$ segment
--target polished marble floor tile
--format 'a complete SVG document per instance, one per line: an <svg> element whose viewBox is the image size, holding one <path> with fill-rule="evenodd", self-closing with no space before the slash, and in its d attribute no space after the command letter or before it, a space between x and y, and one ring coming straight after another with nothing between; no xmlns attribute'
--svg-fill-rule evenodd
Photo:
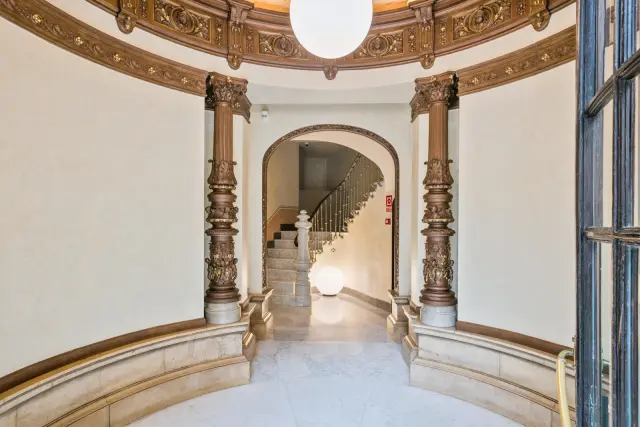
<svg viewBox="0 0 640 427"><path fill-rule="evenodd" d="M348 296L330 297L314 296L313 309L280 307L273 309L275 329L272 340L258 342L256 355L251 365L251 384L213 393L170 407L131 424L135 427L325 427L428 427L516 427L518 424L492 412L454 398L408 386L409 371L402 357L400 346L386 338L386 317L388 313Z"/></svg>

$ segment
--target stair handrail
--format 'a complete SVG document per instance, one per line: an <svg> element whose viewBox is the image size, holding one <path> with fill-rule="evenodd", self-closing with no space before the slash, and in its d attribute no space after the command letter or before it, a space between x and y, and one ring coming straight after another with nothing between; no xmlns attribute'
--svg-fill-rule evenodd
<svg viewBox="0 0 640 427"><path fill-rule="evenodd" d="M347 231L348 224L353 222L355 217L365 205L377 187L381 186L384 178L380 168L372 161L358 152L343 179L330 193L326 195L313 211L310 220L313 224L312 231L316 233L312 242L314 246L311 250L311 256L315 263L317 253L322 253L324 244L328 243L331 247L334 240L339 237L343 237L342 233ZM330 250L335 251L335 247Z"/></svg>
<svg viewBox="0 0 640 427"><path fill-rule="evenodd" d="M310 218L313 218L317 212L324 201L341 187L346 181L349 177L351 172L355 168L356 164L361 157L363 157L359 152L355 157L346 174L342 181L330 192L319 202L310 216Z"/></svg>

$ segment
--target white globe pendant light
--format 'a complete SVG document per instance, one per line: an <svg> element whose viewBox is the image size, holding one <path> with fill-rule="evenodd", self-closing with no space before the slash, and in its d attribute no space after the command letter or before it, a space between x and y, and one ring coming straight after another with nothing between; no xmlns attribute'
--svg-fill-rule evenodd
<svg viewBox="0 0 640 427"><path fill-rule="evenodd" d="M370 29L373 15L373 9L372 0L291 0L290 9L291 24L297 39L307 51L321 58L330 59L335 59L343 57L354 51L364 40Z"/></svg>

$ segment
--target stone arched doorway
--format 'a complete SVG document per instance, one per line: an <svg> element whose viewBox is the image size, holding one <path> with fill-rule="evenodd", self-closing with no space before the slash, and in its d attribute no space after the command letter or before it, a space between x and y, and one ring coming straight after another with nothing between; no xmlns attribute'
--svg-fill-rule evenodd
<svg viewBox="0 0 640 427"><path fill-rule="evenodd" d="M392 289L397 291L399 278L399 209L400 191L399 168L399 157L393 145L385 139L377 134L366 129L353 126L336 124L323 124L304 127L288 133L277 140L268 148L263 157L262 166L262 286L266 288L267 218L267 169L270 158L281 145L306 135L315 134L322 132L341 132L359 135L369 140L386 151L390 156L393 163L393 181L394 201L392 210L392 243L393 247L392 262Z"/></svg>

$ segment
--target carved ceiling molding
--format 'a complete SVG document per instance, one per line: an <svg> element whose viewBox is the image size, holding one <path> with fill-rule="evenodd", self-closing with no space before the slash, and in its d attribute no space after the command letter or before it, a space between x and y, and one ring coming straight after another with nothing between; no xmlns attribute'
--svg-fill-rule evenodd
<svg viewBox="0 0 640 427"><path fill-rule="evenodd" d="M462 96L508 84L543 72L564 64L576 58L576 46L575 25L553 35L541 41L516 51L494 59L462 69L455 73L449 73L416 79L416 92L410 103L412 111L412 122L420 114L428 113L430 105L434 100L434 96L445 94L437 90L443 82L451 76L455 76L455 87L457 91L457 96ZM450 107L455 105L455 98L449 98Z"/></svg>
<svg viewBox="0 0 640 427"><path fill-rule="evenodd" d="M576 41L575 26L572 26L541 41L509 54L475 65L462 69L458 71L458 93L462 96L496 87L538 74L564 64L576 58Z"/></svg>
<svg viewBox="0 0 640 427"><path fill-rule="evenodd" d="M166 87L202 97L206 97L206 81L209 73L162 57L148 52L123 42L100 31L76 19L44 0L0 0L0 16L59 47L91 61L127 75ZM234 104L234 114L239 114L249 120L249 111L251 104L246 95L246 89L242 96L238 98ZM127 13L141 10L137 0L122 0L129 8L126 13L120 15L123 25L136 22L127 18ZM196 29L198 25L190 27Z"/></svg>
<svg viewBox="0 0 640 427"><path fill-rule="evenodd" d="M216 55L226 57L231 68L238 69L243 62L286 68L323 71L328 79L333 79L340 70L365 69L420 62L425 69L430 68L438 57L483 43L529 25L540 31L546 28L553 13L575 0L437 0L408 0L408 6L374 14L373 25L367 38L353 53L330 63L307 52L296 39L290 24L288 14L259 8L248 0L85 0L113 14L120 29L127 34L137 27L180 44Z"/></svg>

